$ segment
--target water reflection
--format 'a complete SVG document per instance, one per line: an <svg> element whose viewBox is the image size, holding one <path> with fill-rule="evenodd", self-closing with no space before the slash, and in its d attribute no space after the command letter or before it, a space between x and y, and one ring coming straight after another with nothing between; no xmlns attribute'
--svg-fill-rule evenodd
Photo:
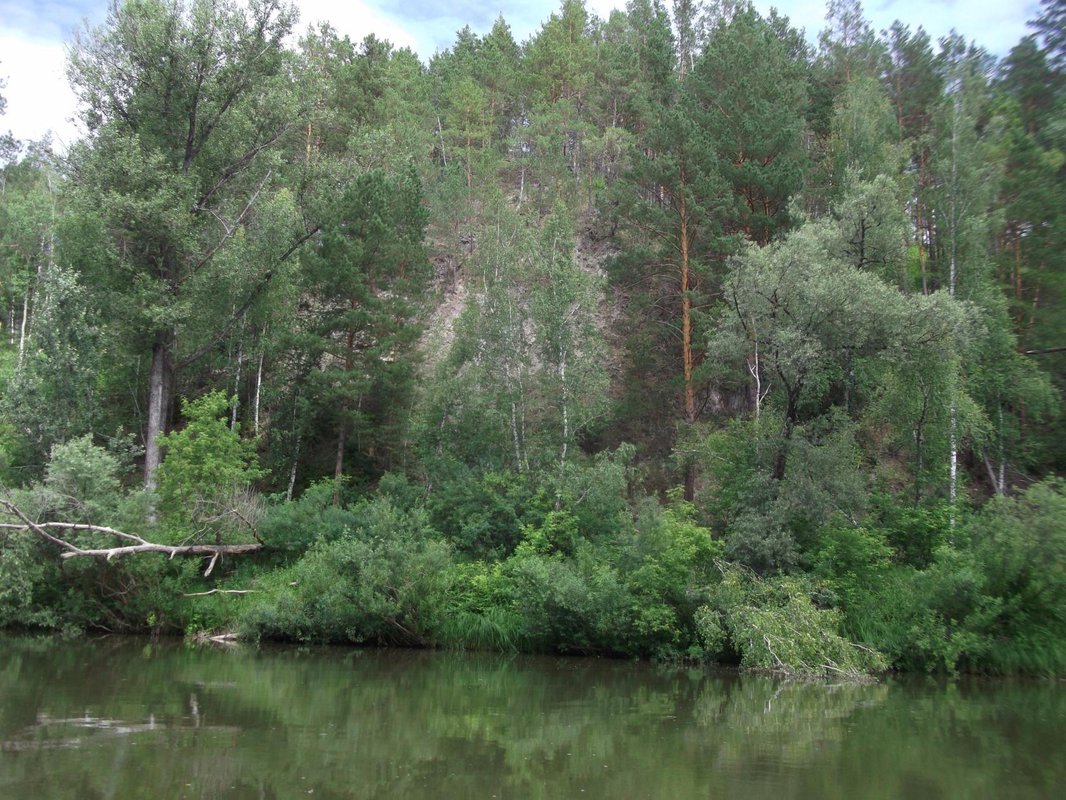
<svg viewBox="0 0 1066 800"><path fill-rule="evenodd" d="M242 649L221 651L125 639L71 642L11 638L0 644L0 797L97 798L362 798L569 797L658 798L1051 797L1066 777L1063 747L1066 707L1060 687L1043 683L892 681L872 685L787 683L759 676L721 675L625 662L372 650Z"/></svg>

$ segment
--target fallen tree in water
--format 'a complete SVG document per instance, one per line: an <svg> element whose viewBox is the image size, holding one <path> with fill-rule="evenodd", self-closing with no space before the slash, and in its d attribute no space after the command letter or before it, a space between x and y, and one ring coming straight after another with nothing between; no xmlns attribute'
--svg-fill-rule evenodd
<svg viewBox="0 0 1066 800"><path fill-rule="evenodd" d="M14 523L0 523L0 530L28 530L63 549L60 558L89 557L101 558L109 561L115 557L140 553L161 553L173 558L177 556L210 556L211 560L203 573L210 576L220 556L252 554L263 549L262 541L238 544L214 544L198 543L175 545L152 542L140 536L108 527L80 523L58 522L34 522L10 500L0 498L0 505L21 522ZM83 548L58 534L82 532L104 534L130 543L112 547L94 548Z"/></svg>

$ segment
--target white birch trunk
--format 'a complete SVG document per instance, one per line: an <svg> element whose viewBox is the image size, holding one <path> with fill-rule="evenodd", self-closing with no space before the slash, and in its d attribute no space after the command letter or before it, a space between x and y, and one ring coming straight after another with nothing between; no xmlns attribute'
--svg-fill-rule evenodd
<svg viewBox="0 0 1066 800"><path fill-rule="evenodd" d="M21 369L23 363L27 334L29 313L30 291L27 287L23 302L19 339L18 346L17 369Z"/></svg>
<svg viewBox="0 0 1066 800"><path fill-rule="evenodd" d="M569 427L568 390L566 379L566 351L564 347L560 353L560 359L558 371L561 383L562 413L562 438L560 454L560 464L561 470L565 465L567 455L568 443L570 434Z"/></svg>
<svg viewBox="0 0 1066 800"><path fill-rule="evenodd" d="M998 493L1002 496L1006 494L1005 471L1005 464L1006 460L1005 456L1004 435L1004 416L1002 404L998 409L999 423L999 468Z"/></svg>
<svg viewBox="0 0 1066 800"><path fill-rule="evenodd" d="M296 447L291 466L286 494L286 501L291 502L293 498L294 488L297 475L297 468L301 441L298 436L296 443Z"/></svg>
<svg viewBox="0 0 1066 800"><path fill-rule="evenodd" d="M761 413L761 404L764 397L761 384L761 372L758 339L755 339L753 360L748 365L749 371L752 376L754 381L755 419L759 420Z"/></svg>
<svg viewBox="0 0 1066 800"><path fill-rule="evenodd" d="M517 416L517 405L516 401L511 401L511 425L513 444L516 462L516 467L520 473L522 470L522 461L520 440Z"/></svg>
<svg viewBox="0 0 1066 800"><path fill-rule="evenodd" d="M243 358L243 334L238 344L234 381L233 402L231 406L231 410L230 429L232 430L236 428L239 406L239 395Z"/></svg>
<svg viewBox="0 0 1066 800"><path fill-rule="evenodd" d="M260 431L260 405L264 356L262 351L259 356L257 370L253 405L254 403L253 429L254 435L258 436Z"/></svg>
<svg viewBox="0 0 1066 800"><path fill-rule="evenodd" d="M447 161L444 141L440 116L438 114L437 118L438 128L438 133L441 145L443 165L445 167L447 167Z"/></svg>

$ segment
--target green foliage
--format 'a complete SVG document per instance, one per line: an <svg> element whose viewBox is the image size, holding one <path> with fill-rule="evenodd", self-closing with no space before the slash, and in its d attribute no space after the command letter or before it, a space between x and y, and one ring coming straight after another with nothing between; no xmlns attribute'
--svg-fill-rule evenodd
<svg viewBox="0 0 1066 800"><path fill-rule="evenodd" d="M795 428L786 444L782 439L778 421L766 413L759 419L735 421L728 429L708 434L696 449L701 464L705 464L709 483L700 497L715 528L723 533L728 557L761 573L793 570L804 564L804 552L813 545L820 522L838 515L848 519L861 519L866 509L866 485L854 428L842 419L839 410ZM772 475L780 450L786 449L788 458L784 474L779 480Z"/></svg>
<svg viewBox="0 0 1066 800"><path fill-rule="evenodd" d="M278 503L267 508L259 528L259 534L264 543L273 553L278 554L285 560L291 560L300 556L317 541L329 542L340 538L356 526L357 515L355 511L334 502L335 481L323 480L312 485L295 501Z"/></svg>
<svg viewBox="0 0 1066 800"><path fill-rule="evenodd" d="M577 526L583 537L594 540L600 537L612 536L628 527L631 514L629 502L630 489L636 480L638 472L632 465L636 449L630 444L623 444L612 451L601 451L591 460L576 458L568 462L553 483L556 503L575 517Z"/></svg>
<svg viewBox="0 0 1066 800"><path fill-rule="evenodd" d="M353 508L354 526L338 539L319 541L292 567L274 572L266 579L263 593L242 609L238 623L245 636L305 641L421 645L429 643L435 627L434 614L440 609L451 557L450 547L437 539L424 512L399 510L386 499L375 499Z"/></svg>
<svg viewBox="0 0 1066 800"><path fill-rule="evenodd" d="M2 412L37 456L42 459L54 444L63 442L93 428L100 415L97 380L101 354L100 328L93 318L89 295L74 271L52 263L37 290L40 294L31 335L27 342L25 356L9 381L0 406Z"/></svg>
<svg viewBox="0 0 1066 800"><path fill-rule="evenodd" d="M800 188L807 156L803 141L803 111L807 101L804 63L789 52L786 38L747 4L730 17L720 16L686 82L682 103L693 106L692 119L704 148L713 148L714 168L733 195L723 202L727 233L742 233L750 241L766 245L790 224L789 199Z"/></svg>
<svg viewBox="0 0 1066 800"><path fill-rule="evenodd" d="M54 568L49 564L40 544L25 531L0 531L0 627L35 627L54 628L59 626L61 618L59 611L49 601L49 595L57 577Z"/></svg>
<svg viewBox="0 0 1066 800"><path fill-rule="evenodd" d="M604 411L607 382L603 336L596 324L597 305L602 289L598 278L575 260L574 225L569 209L557 198L552 213L541 219L537 214L519 213L497 193L488 205L486 224L478 235L484 237L468 266L470 280L482 289L470 297L454 325L454 338L445 358L438 365L435 391L428 393L423 409L424 448L431 447L471 466L525 472L547 470L553 465L562 471L576 454L578 445Z"/></svg>
<svg viewBox="0 0 1066 800"><path fill-rule="evenodd" d="M617 583L609 568L598 567L585 558L570 560L559 556L534 553L531 548L517 551L503 566L503 573L510 581L513 606L521 615L523 637L533 650L591 654L615 652L615 632L608 629L610 622L618 620L619 607L604 602L605 598L614 599L612 589L616 589Z"/></svg>
<svg viewBox="0 0 1066 800"><path fill-rule="evenodd" d="M285 358L295 365L295 374L283 393L291 409L276 426L283 435L276 443L291 459L305 462L313 479L329 470L339 479L346 467L360 485L375 480L389 465L394 452L402 446L407 427L405 410L413 388L415 357L412 348L421 330L413 316L427 276L428 264L422 243L427 219L417 170L408 165L393 173L380 168L368 169L346 180L323 201L321 229L313 245L304 250L295 283L303 306L285 340ZM295 443L300 443L310 452L301 459Z"/></svg>
<svg viewBox="0 0 1066 800"><path fill-rule="evenodd" d="M174 526L212 525L220 536L227 508L232 508L234 499L250 489L252 482L263 475L257 465L254 441L240 439L238 424L230 426L227 418L232 400L217 390L192 401L183 400L182 409L186 427L161 437L161 444L167 448L166 458L159 471L160 510Z"/></svg>
<svg viewBox="0 0 1066 800"><path fill-rule="evenodd" d="M458 552L476 558L502 559L511 553L520 540L522 527L541 517L547 510L545 497L534 493L528 481L515 473L486 472L480 475L469 470L458 470L454 476L443 480L428 500L428 509L435 528L454 544Z"/></svg>
<svg viewBox="0 0 1066 800"><path fill-rule="evenodd" d="M870 587L881 584L891 566L892 549L886 544L884 536L880 531L838 524L825 527L820 531L815 551L812 555L812 574L830 594L836 607L849 608L858 603L870 591Z"/></svg>
<svg viewBox="0 0 1066 800"><path fill-rule="evenodd" d="M1020 498L999 500L986 513L975 519L972 533L974 557L981 571L983 601L979 610L980 632L988 641L987 650L976 665L983 669L1003 673L1026 672L1061 674L1066 668L1066 488L1060 480L1050 479L1030 488Z"/></svg>
<svg viewBox="0 0 1066 800"><path fill-rule="evenodd" d="M904 159L892 110L882 88L873 76L861 75L852 78L843 88L835 104L830 145L836 186L847 187L855 177L868 181L893 177L900 172Z"/></svg>
<svg viewBox="0 0 1066 800"><path fill-rule="evenodd" d="M474 561L453 563L447 577L438 640L445 646L462 649L513 651L529 648L523 615L515 602L514 585L509 576L504 575L502 564Z"/></svg>
<svg viewBox="0 0 1066 800"><path fill-rule="evenodd" d="M741 665L748 668L798 675L843 675L854 677L884 670L888 664L878 651L847 641L841 634L842 617L836 610L817 607L812 601L809 588L802 580L783 577L764 580L741 568L723 566L721 582L713 589L711 602L701 607L697 615L697 626L704 644L711 652L724 653L730 649L739 655Z"/></svg>
<svg viewBox="0 0 1066 800"><path fill-rule="evenodd" d="M591 541L580 535L575 516L567 511L549 512L541 526L524 528L524 537L510 557L495 564L476 562L457 565L452 574L442 630L442 641L453 646L476 647L496 646L544 651L664 656L698 656L701 651L694 638L693 615L721 547L711 540L709 531L693 523L692 510L683 505L644 516L637 529L620 527L613 537Z"/></svg>
<svg viewBox="0 0 1066 800"><path fill-rule="evenodd" d="M951 508L945 501L931 502L919 505L897 500L887 494L877 493L872 498L873 522L883 534L885 541L893 548L897 561L923 570L931 564L937 551L949 541L951 522Z"/></svg>
<svg viewBox="0 0 1066 800"><path fill-rule="evenodd" d="M120 497L119 462L114 455L94 444L90 434L53 447L42 486L41 510L45 515L80 522L91 522L100 520L114 511Z"/></svg>
<svg viewBox="0 0 1066 800"><path fill-rule="evenodd" d="M1063 525L1063 492L1060 482L1050 481L1031 487L1021 498L999 501L971 519L965 529L956 528L957 545L942 544L933 553L933 558L919 569L910 566L886 567L879 544L862 568L871 578L871 590L859 591L846 587L851 577L825 558L822 565L833 569L829 577L831 587L847 589L838 594L852 635L882 650L900 668L953 672L960 669L1001 673L1018 672L1060 674L1066 665L1063 634L1066 617L1066 587L1062 579L1066 529ZM925 522L925 514L896 517ZM826 549L826 557L837 555Z"/></svg>
<svg viewBox="0 0 1066 800"><path fill-rule="evenodd" d="M713 562L722 555L722 544L712 539L711 531L695 523L695 510L691 505L675 499L674 505L663 512L655 525L641 528L634 533L627 553L624 549L619 559L626 585L633 597L631 603L632 647L651 648L652 653L660 656L697 653L698 649L693 634L693 619L703 591L713 581ZM630 561L637 555L640 561Z"/></svg>

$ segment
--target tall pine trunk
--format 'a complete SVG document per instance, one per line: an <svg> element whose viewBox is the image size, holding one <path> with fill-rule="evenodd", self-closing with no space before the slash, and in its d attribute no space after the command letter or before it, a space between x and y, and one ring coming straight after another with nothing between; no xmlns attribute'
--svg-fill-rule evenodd
<svg viewBox="0 0 1066 800"><path fill-rule="evenodd" d="M690 293L692 282L689 243L689 223L686 200L682 189L679 206L681 271L680 281L682 324L682 338L684 389L684 414L686 424L690 426L695 423L697 415L694 380L694 358L692 340L692 302ZM690 460L685 463L684 478L684 499L690 503L695 496L696 464ZM686 178L682 171L682 185Z"/></svg>

